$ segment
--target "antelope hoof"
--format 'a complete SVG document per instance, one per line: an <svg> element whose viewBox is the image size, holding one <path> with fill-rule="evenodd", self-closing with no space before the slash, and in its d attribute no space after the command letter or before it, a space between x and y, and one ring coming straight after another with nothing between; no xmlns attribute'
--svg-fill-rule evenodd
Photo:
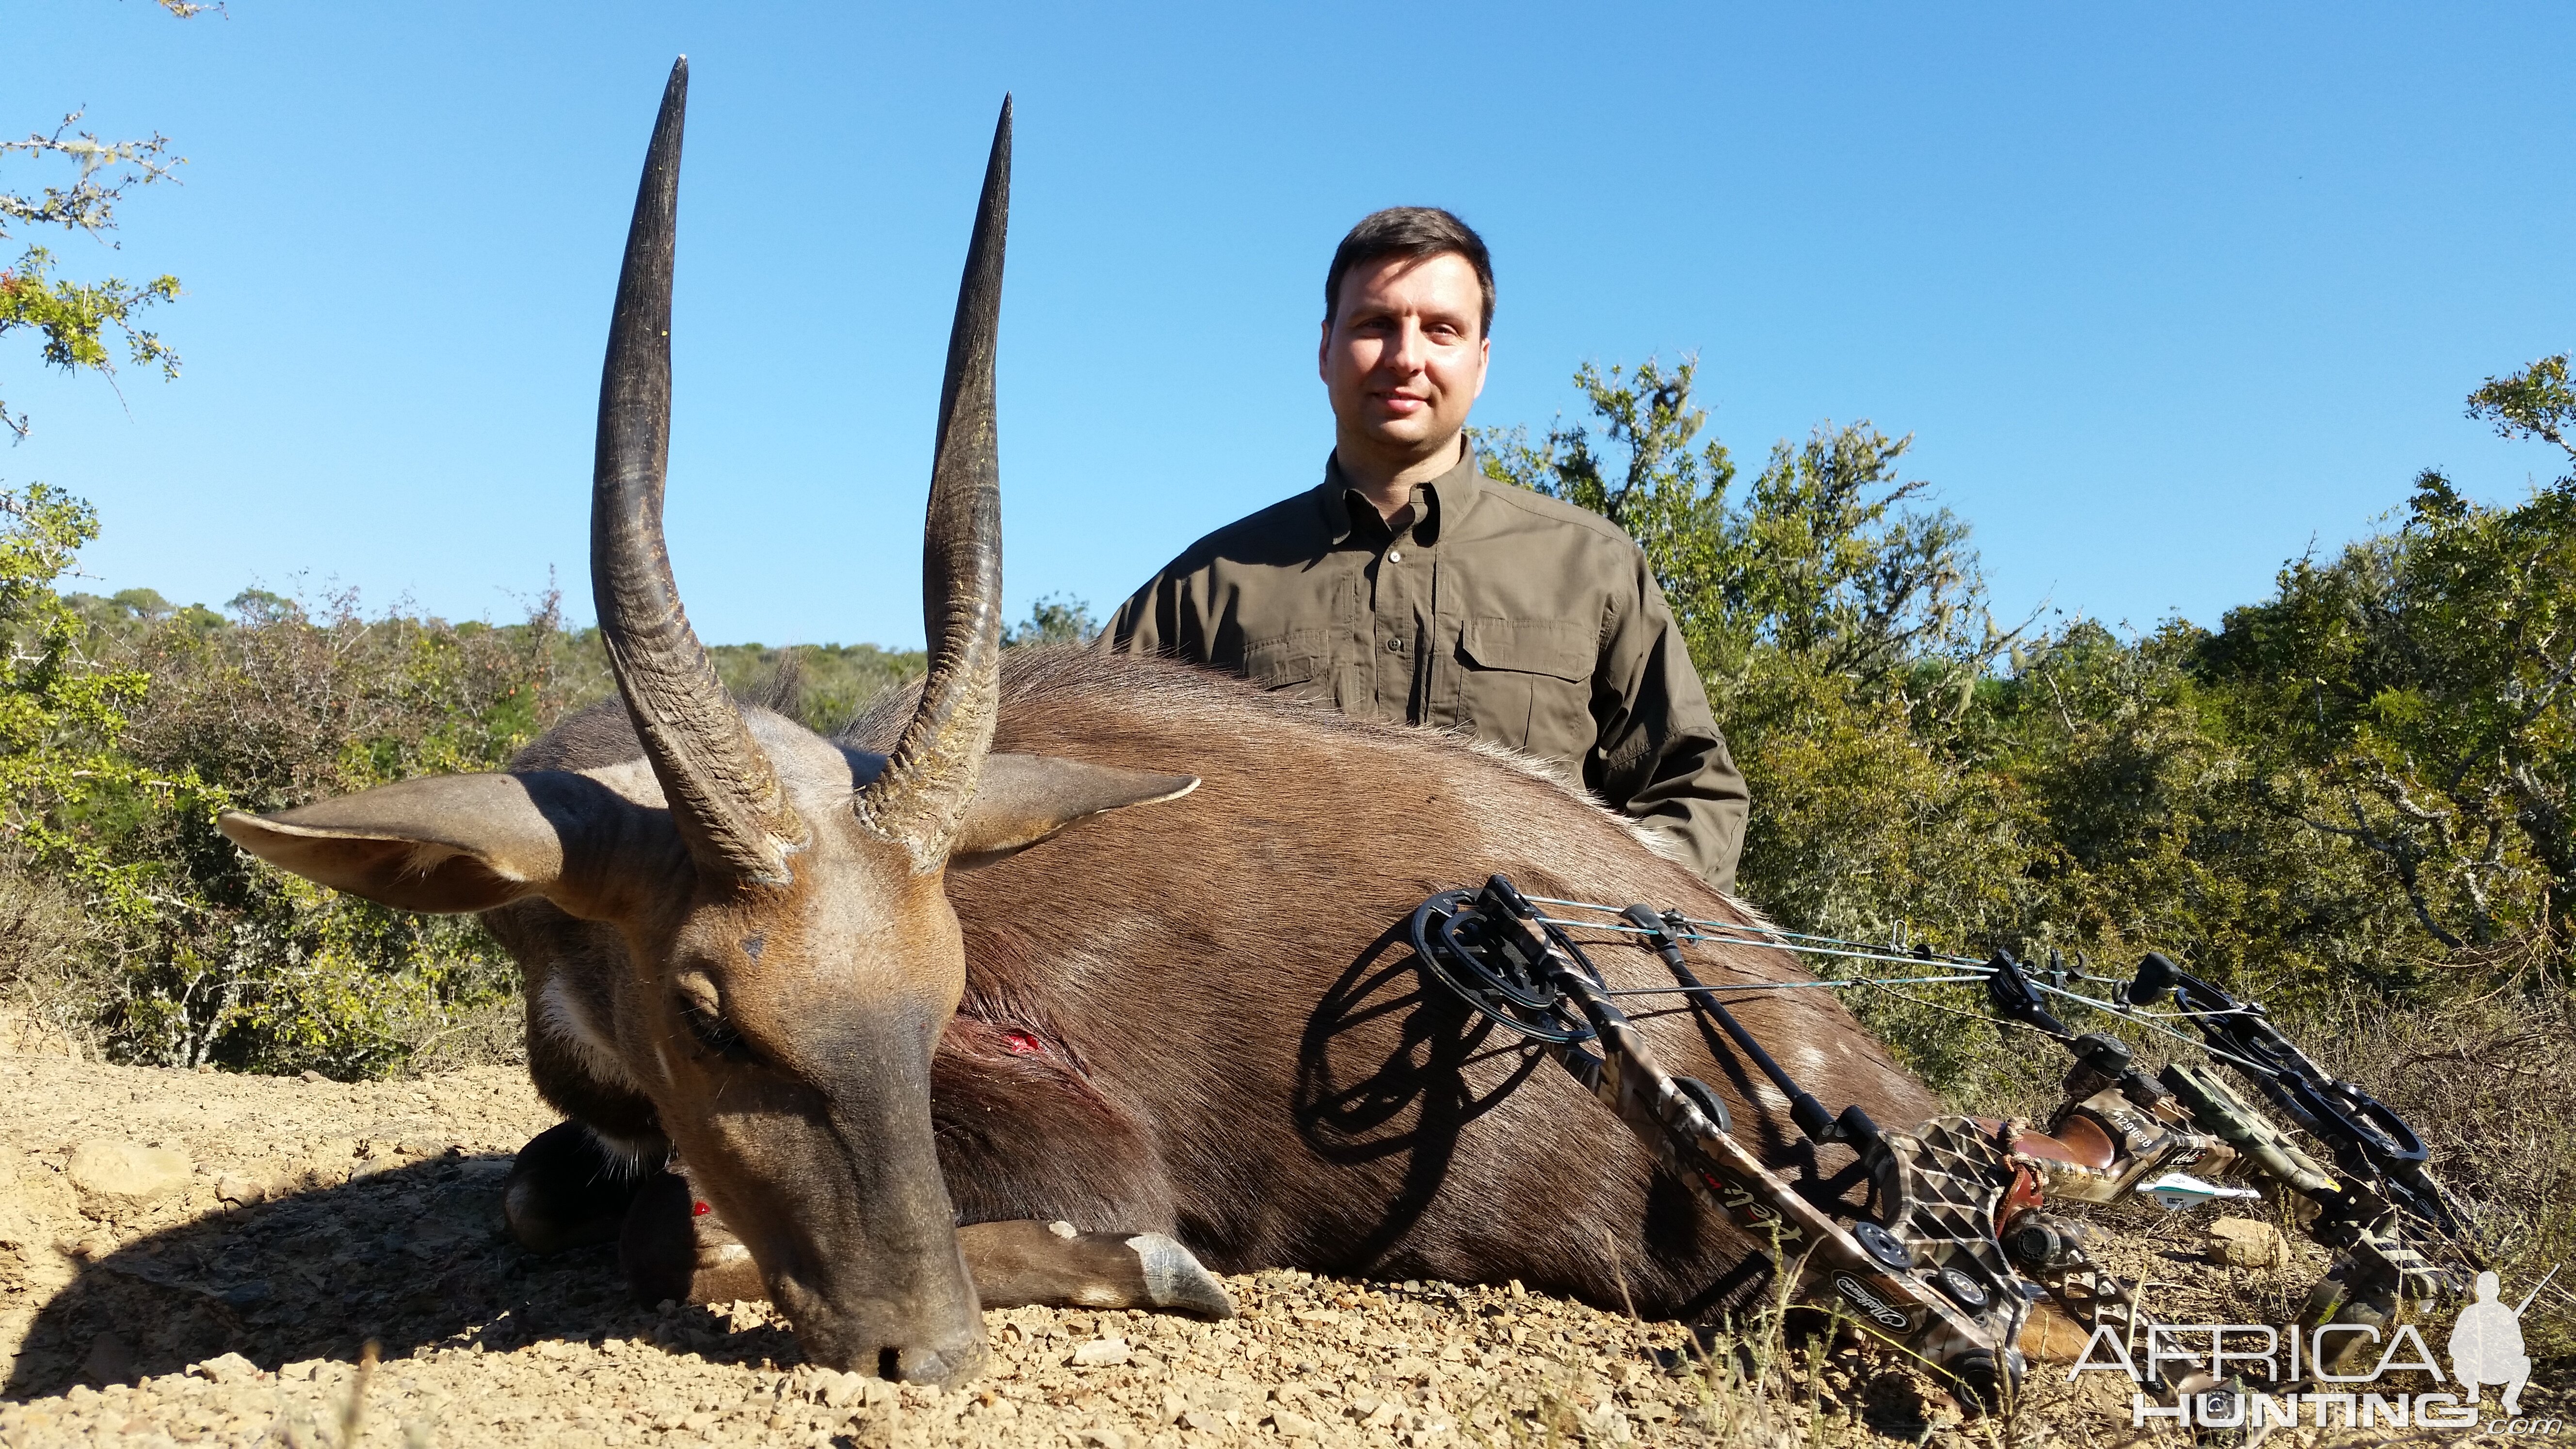
<svg viewBox="0 0 2576 1449"><path fill-rule="evenodd" d="M665 1171L638 1190L619 1237L619 1262L638 1305L649 1307L664 1300L701 1304L764 1300L768 1291L747 1248L711 1210L702 1210L683 1176Z"/></svg>
<svg viewBox="0 0 2576 1449"><path fill-rule="evenodd" d="M959 1229L959 1242L982 1306L989 1308L1029 1306L1151 1309L1219 1320L1235 1316L1236 1308L1228 1293L1185 1247L1163 1234L1079 1233L1068 1224L1024 1220L975 1224Z"/></svg>
<svg viewBox="0 0 2576 1449"><path fill-rule="evenodd" d="M586 1126L568 1120L536 1136L518 1154L503 1186L503 1216L514 1239L531 1253L548 1254L615 1240L643 1181L629 1162L605 1148Z"/></svg>

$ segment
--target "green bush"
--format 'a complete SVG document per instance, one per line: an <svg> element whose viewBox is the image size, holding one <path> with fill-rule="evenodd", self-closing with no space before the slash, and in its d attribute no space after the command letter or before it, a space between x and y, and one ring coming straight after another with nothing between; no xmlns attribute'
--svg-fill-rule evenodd
<svg viewBox="0 0 2576 1449"><path fill-rule="evenodd" d="M315 1069L343 1077L388 1071L462 1015L509 997L516 971L473 919L406 915L325 891L248 859L212 828L217 808L266 811L424 774L497 769L561 711L566 695L554 664L562 642L550 600L525 623L508 627L360 614L353 596L331 598L316 612L275 596L248 593L235 600L233 623L185 613L139 622L121 642L151 683L126 732L124 752L144 769L197 782L195 808L136 811L115 821L114 849L155 866L166 885L159 910L120 941L117 1000L103 1018L114 1050L131 1059L273 1071Z"/></svg>
<svg viewBox="0 0 2576 1449"><path fill-rule="evenodd" d="M514 1005L517 969L474 919L397 913L267 868L230 845L214 827L222 809L269 811L420 775L496 769L567 710L614 693L596 630L565 631L549 597L523 622L505 626L361 612L354 594L307 603L251 588L220 613L134 588L108 598L55 591L98 526L88 507L40 485L0 496L0 627L14 646L0 686L0 986L49 1021L127 1062L356 1077L400 1070L469 1042L487 1051ZM923 655L862 645L779 651L743 644L711 650L728 685L826 730L840 727L881 690L921 672Z"/></svg>
<svg viewBox="0 0 2576 1449"><path fill-rule="evenodd" d="M1793 928L1869 940L1926 939L1952 951L2063 955L2117 970L2150 948L2290 1009L2366 991L2397 1005L2429 1007L2505 984L2551 992L2565 964L2576 842L2567 791L2576 769L2576 477L2510 507L2474 506L2429 472L2400 523L2329 561L2291 561L2272 599L2231 612L2215 634L2178 621L2126 638L2089 619L2004 628L1990 617L1968 529L1899 472L1906 446L1861 423L1779 445L1747 484L1691 400L1692 365L1634 369L1581 367L1573 379L1592 416L1531 443L1523 430L1479 437L1489 474L1602 512L1638 537L1674 607L1755 798L1741 875L1746 894ZM1879 996L1858 1003L1935 1083L1973 1099L2010 1089L2019 1063L1954 1016ZM2482 387L2470 407L2506 432L2571 448L2564 358Z"/></svg>

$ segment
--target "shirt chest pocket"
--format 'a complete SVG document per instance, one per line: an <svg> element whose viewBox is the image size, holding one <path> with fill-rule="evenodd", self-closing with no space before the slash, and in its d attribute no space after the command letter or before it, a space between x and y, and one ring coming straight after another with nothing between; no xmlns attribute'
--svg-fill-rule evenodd
<svg viewBox="0 0 2576 1449"><path fill-rule="evenodd" d="M1241 671L1249 681L1266 689L1291 691L1301 696L1330 702L1333 696L1329 630L1303 630L1261 640L1246 640Z"/></svg>
<svg viewBox="0 0 2576 1449"><path fill-rule="evenodd" d="M1469 618L1461 631L1458 716L1478 737L1580 768L1598 733L1590 712L1590 681L1598 656L1593 629L1564 621Z"/></svg>

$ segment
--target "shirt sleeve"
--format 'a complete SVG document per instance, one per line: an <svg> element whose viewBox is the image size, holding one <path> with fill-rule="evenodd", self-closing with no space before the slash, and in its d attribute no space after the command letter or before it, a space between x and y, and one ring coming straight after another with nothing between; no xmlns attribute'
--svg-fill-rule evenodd
<svg viewBox="0 0 2576 1449"><path fill-rule="evenodd" d="M1125 601L1095 641L1094 647L1102 653L1155 655L1169 650L1178 631L1173 627L1177 589L1172 566L1167 566Z"/></svg>
<svg viewBox="0 0 2576 1449"><path fill-rule="evenodd" d="M1586 783L1605 800L1646 827L1668 836L1694 871L1722 891L1732 893L1749 810L1749 792L1709 708L1704 689L1673 615L1640 550L1631 550L1631 576L1612 589L1596 683L1595 711L1600 727L1597 746L1586 762Z"/></svg>

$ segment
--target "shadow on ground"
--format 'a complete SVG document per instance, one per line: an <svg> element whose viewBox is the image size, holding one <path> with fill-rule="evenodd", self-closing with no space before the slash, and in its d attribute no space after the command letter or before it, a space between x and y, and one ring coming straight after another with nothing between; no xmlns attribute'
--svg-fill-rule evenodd
<svg viewBox="0 0 2576 1449"><path fill-rule="evenodd" d="M785 1330L728 1331L723 1319L703 1309L648 1311L631 1304L611 1246L536 1258L513 1243L502 1226L499 1188L512 1160L503 1154L420 1162L323 1189L213 1215L141 1239L91 1262L40 1310L0 1399L23 1399L62 1392L74 1383L123 1382L168 1373L231 1351L267 1369L309 1358L353 1360L369 1338L391 1359L428 1346L510 1348L543 1339L642 1338L719 1361L799 1361Z"/></svg>

